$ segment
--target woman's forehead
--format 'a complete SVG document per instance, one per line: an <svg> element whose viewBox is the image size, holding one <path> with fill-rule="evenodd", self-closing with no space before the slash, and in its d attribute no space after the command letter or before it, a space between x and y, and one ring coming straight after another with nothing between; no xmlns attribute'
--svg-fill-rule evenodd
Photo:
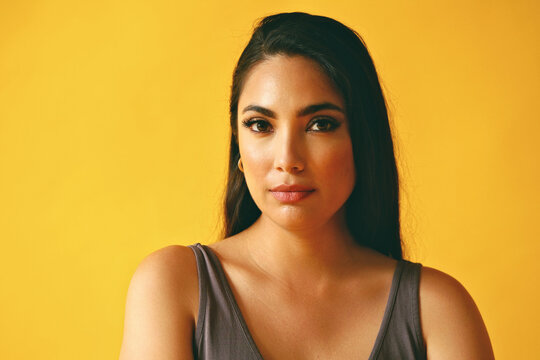
<svg viewBox="0 0 540 360"><path fill-rule="evenodd" d="M330 78L323 72L318 63L311 59L301 56L275 55L255 65L246 77L239 100L239 110L253 103L267 107L273 106L286 107L304 107L316 103L333 103L344 109L343 100Z"/></svg>

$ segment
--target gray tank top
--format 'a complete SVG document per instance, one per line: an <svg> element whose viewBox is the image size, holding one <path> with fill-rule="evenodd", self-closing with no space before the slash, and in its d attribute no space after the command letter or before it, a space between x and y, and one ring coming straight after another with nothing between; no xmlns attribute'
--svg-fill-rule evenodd
<svg viewBox="0 0 540 360"><path fill-rule="evenodd" d="M194 358L204 360L264 360L261 355L249 331L235 299L220 262L218 258L208 246L197 244L189 246L195 253L197 265L199 286L199 312L194 337ZM426 351L420 326L418 293L421 264L402 260L397 263L393 278L391 287L382 322L375 343L368 360L395 359L405 360L410 359L426 359Z"/></svg>

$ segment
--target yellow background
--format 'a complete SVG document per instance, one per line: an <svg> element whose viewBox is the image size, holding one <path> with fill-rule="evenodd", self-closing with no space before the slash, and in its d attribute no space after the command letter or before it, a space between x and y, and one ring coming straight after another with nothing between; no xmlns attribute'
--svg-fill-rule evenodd
<svg viewBox="0 0 540 360"><path fill-rule="evenodd" d="M408 258L451 274L464 284L476 301L485 320L498 359L528 359L540 353L538 334L540 291L538 280L540 251L539 130L540 6L535 1L279 1L222 1L190 2L157 0L139 1L13 1L0 2L0 313L0 359L116 359L121 345L126 290L132 273L143 256L166 245L213 241L218 234L219 208L225 174L228 131L228 98L232 69L258 17L284 11L303 11L335 17L363 35L381 76L392 111L403 178L403 229L410 249Z"/></svg>

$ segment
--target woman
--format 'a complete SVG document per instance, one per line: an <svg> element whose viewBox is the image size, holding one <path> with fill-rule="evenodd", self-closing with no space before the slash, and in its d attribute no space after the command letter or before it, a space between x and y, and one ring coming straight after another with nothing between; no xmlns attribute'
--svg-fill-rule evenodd
<svg viewBox="0 0 540 360"><path fill-rule="evenodd" d="M132 279L128 293L121 359L426 359L494 359L489 338L480 314L471 297L459 282L445 273L404 260L400 236L398 178L386 106L374 66L365 45L354 31L333 19L301 13L283 13L264 18L257 26L234 71L230 107L231 133L229 175L224 205L225 239L212 245L170 246L155 252L142 261Z"/></svg>

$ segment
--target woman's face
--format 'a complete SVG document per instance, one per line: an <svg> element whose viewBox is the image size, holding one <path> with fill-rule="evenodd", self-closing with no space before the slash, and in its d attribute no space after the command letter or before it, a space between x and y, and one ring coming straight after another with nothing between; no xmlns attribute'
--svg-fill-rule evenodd
<svg viewBox="0 0 540 360"><path fill-rule="evenodd" d="M246 182L253 200L262 212L262 216L269 218L275 223L290 230L312 229L344 216L343 206L353 190L355 183L355 172L352 147L343 99L316 62L305 57L276 55L256 65L247 75L238 105L238 134L239 146ZM303 188L287 188L287 185L297 185ZM281 189L275 189L281 185L286 185Z"/></svg>

